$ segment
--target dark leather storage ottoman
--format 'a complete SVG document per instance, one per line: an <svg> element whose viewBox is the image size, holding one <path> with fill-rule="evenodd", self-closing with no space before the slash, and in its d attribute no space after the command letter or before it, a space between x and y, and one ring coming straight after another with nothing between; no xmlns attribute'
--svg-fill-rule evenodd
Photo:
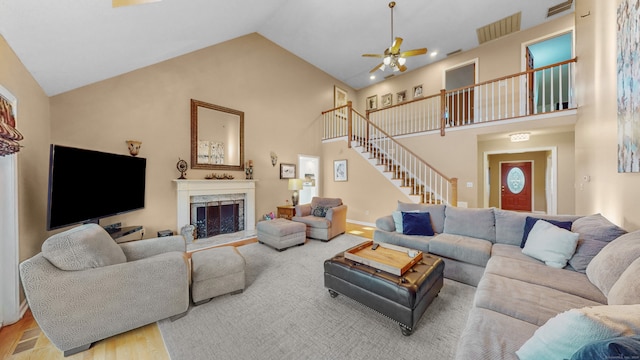
<svg viewBox="0 0 640 360"><path fill-rule="evenodd" d="M414 327L428 306L438 294L443 285L443 279L444 261L438 257L430 254L424 254L423 259L401 276L394 275L354 261L347 259L341 253L324 262L324 284L329 290L332 297L342 294L394 320L400 324L403 335L408 336L413 332Z"/></svg>

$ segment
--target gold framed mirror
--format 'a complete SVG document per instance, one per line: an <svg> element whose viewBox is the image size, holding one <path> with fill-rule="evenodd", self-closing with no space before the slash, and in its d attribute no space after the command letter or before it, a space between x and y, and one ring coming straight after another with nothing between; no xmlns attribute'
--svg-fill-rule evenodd
<svg viewBox="0 0 640 360"><path fill-rule="evenodd" d="M191 98L191 169L231 170L244 171L244 112L196 100Z"/></svg>

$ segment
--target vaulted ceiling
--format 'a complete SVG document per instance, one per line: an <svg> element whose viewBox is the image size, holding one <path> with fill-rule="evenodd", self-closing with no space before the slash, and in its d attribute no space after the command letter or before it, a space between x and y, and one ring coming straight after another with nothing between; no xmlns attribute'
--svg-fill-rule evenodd
<svg viewBox="0 0 640 360"><path fill-rule="evenodd" d="M391 14L387 0L236 0L230 1L208 0L166 0L140 5L112 8L111 0L0 0L0 33L48 95L54 95L254 32L258 33L355 89L359 89L382 80L388 73L377 72L377 79L369 79L369 70L379 63L381 59L360 57L364 53L380 53L391 44ZM564 0L398 0L394 10L394 35L403 37L402 50L427 47L429 54L408 58L406 65L409 71L442 59L453 51L470 49L479 45L477 29L521 11L520 29L526 29L573 11L573 7L559 14L548 17L548 10ZM229 60L233 62L233 54L229 54Z"/></svg>

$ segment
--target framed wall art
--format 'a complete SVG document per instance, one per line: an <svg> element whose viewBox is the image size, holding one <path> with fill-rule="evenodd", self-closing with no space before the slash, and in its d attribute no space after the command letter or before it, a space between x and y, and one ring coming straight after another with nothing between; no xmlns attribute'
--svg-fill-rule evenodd
<svg viewBox="0 0 640 360"><path fill-rule="evenodd" d="M389 94L382 95L381 99L382 105L382 107L388 107L392 105L392 95L391 93L387 93Z"/></svg>
<svg viewBox="0 0 640 360"><path fill-rule="evenodd" d="M335 160L334 163L334 181L347 181L347 160L345 159L343 160Z"/></svg>
<svg viewBox="0 0 640 360"><path fill-rule="evenodd" d="M396 93L397 99L396 103L401 103L405 101L406 99L406 90L404 90L400 92Z"/></svg>
<svg viewBox="0 0 640 360"><path fill-rule="evenodd" d="M423 85L421 84L422 85L418 85L413 88L413 99L418 98L423 96Z"/></svg>
<svg viewBox="0 0 640 360"><path fill-rule="evenodd" d="M280 179L294 179L296 176L296 166L295 164L291 164L281 163L280 166Z"/></svg>
<svg viewBox="0 0 640 360"><path fill-rule="evenodd" d="M334 108L340 107L346 105L348 100L347 95L348 95L347 91L342 89L339 87L334 85Z"/></svg>
<svg viewBox="0 0 640 360"><path fill-rule="evenodd" d="M373 110L377 109L377 95L372 95L374 96L367 97L366 102L366 110Z"/></svg>

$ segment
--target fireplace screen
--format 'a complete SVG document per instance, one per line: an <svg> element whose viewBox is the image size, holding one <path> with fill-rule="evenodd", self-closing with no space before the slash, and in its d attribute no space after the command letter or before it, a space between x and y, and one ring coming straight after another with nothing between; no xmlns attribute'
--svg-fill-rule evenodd
<svg viewBox="0 0 640 360"><path fill-rule="evenodd" d="M219 201L212 201L193 203L191 205L191 216L192 224L196 226L196 230L197 238L204 238L223 234L232 233L244 230L244 200L223 200Z"/></svg>

